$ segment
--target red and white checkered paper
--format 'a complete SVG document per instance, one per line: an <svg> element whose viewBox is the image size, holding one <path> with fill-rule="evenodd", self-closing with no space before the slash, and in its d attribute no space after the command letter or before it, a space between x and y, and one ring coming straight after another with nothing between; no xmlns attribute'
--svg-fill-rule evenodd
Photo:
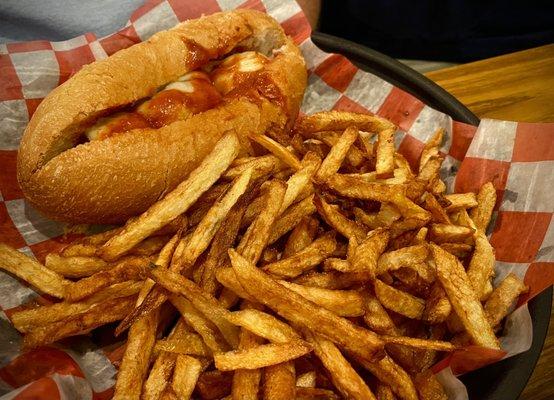
<svg viewBox="0 0 554 400"><path fill-rule="evenodd" d="M0 240L42 260L44 255L76 237L62 236L63 226L41 216L26 203L16 180L16 161L18 145L25 126L39 103L47 94L86 64L106 57L121 49L146 39L156 32L173 26L178 22L223 10L249 8L267 12L278 20L303 51L309 70L309 84L302 108L304 113L333 109L373 113L389 119L399 126L395 142L411 163L415 163L426 140L440 127L445 129L448 138L442 149L446 157L442 173L450 188L460 192L475 191L485 182L492 181L497 189L498 201L489 237L496 250L496 282L512 271L524 279L531 291L507 320L502 339L503 352L473 348L453 354L435 367L435 372L448 390L450 399L467 399L466 389L454 375L527 350L532 342L532 324L525 302L554 283L554 229L552 223L553 203L549 189L554 188L554 124L536 124L491 120L483 120L478 128L458 122L426 105L411 95L373 75L359 70L343 56L321 52L310 40L310 27L295 1L267 0L151 0L134 12L126 26L114 34L99 39L91 33L63 42L36 41L23 43L0 44ZM20 353L20 336L9 323L10 315L30 302L46 304L52 300L40 295L10 275L0 272L0 391L1 399L106 399L111 397L116 373L113 363L121 357L123 347L116 345L99 349L86 337L69 339L60 344L37 349L26 353Z"/></svg>

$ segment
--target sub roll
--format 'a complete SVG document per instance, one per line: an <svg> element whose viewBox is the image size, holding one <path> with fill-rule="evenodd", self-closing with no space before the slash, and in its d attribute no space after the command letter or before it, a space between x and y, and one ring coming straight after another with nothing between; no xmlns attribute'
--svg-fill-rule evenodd
<svg viewBox="0 0 554 400"><path fill-rule="evenodd" d="M120 223L142 212L185 179L208 153L223 134L232 131L239 136L245 154L254 153L248 136L270 132L277 133L281 139L296 118L306 85L306 69L301 53L277 22L265 14L249 10L235 10L211 15L182 23L169 30L157 33L148 40L120 51L108 58L88 65L49 94L38 107L23 135L18 155L18 181L28 201L41 212L53 219L75 223Z"/></svg>

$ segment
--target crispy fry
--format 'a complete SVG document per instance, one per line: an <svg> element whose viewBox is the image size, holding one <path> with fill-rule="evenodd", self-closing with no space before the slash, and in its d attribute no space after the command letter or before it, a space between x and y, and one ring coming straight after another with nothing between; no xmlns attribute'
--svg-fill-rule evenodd
<svg viewBox="0 0 554 400"><path fill-rule="evenodd" d="M437 324L446 321L451 312L452 307L443 288L436 282L432 287L425 304L425 309L422 316L423 320L431 324Z"/></svg>
<svg viewBox="0 0 554 400"><path fill-rule="evenodd" d="M437 276L442 285L445 290L454 310L462 322L475 344L496 349L500 348L498 341L490 325L486 319L484 311L474 291L463 267L455 257L441 249L438 245L430 244L430 248L436 265Z"/></svg>
<svg viewBox="0 0 554 400"><path fill-rule="evenodd" d="M154 345L159 318L159 313L156 311L141 318L134 322L129 331L125 353L119 369L118 376L115 387L114 399L139 399L142 391L143 381L146 376L149 364L151 353Z"/></svg>
<svg viewBox="0 0 554 400"><path fill-rule="evenodd" d="M231 351L226 353L214 354L214 360L215 364L218 369L224 371L243 369L255 369L277 364L300 357L310 352L312 349L305 341L296 341L280 344L271 344L261 345L248 349Z"/></svg>
<svg viewBox="0 0 554 400"><path fill-rule="evenodd" d="M473 246L469 244L465 243L440 243L440 247L457 257L463 259L467 257L471 254L473 250Z"/></svg>
<svg viewBox="0 0 554 400"><path fill-rule="evenodd" d="M371 200L383 202L390 201L398 195L404 195L405 188L401 185L389 185L384 183L372 182L367 182L366 180L342 174L334 174L327 179L326 184L330 189L343 196L356 199L367 200Z"/></svg>
<svg viewBox="0 0 554 400"><path fill-rule="evenodd" d="M221 399L230 394L232 382L232 373L215 370L211 371L202 372L197 383L197 389L201 399L206 400L214 400Z"/></svg>
<svg viewBox="0 0 554 400"><path fill-rule="evenodd" d="M335 271L344 272L353 272L353 268L350 262L349 261L337 258L328 258L323 262L323 267L324 271L335 270Z"/></svg>
<svg viewBox="0 0 554 400"><path fill-rule="evenodd" d="M452 224L445 209L442 208L442 207L433 194L427 193L425 196L425 207L431 214L431 221L438 223L447 224Z"/></svg>
<svg viewBox="0 0 554 400"><path fill-rule="evenodd" d="M315 179L320 182L324 182L328 178L339 170L350 148L356 140L358 136L358 130L353 127L348 127L332 147L320 166L315 175Z"/></svg>
<svg viewBox="0 0 554 400"><path fill-rule="evenodd" d="M440 169L445 158L439 154L430 156L426 163L424 165L419 171L418 175L418 179L429 184L429 186L433 186L435 180L440 180Z"/></svg>
<svg viewBox="0 0 554 400"><path fill-rule="evenodd" d="M316 355L321 361L329 373L331 379L335 386L345 398L352 399L357 399L364 400L371 399L375 400L375 397L367 385L341 353L337 347L331 341L305 330L304 334L313 347Z"/></svg>
<svg viewBox="0 0 554 400"><path fill-rule="evenodd" d="M317 380L317 375L315 370L312 370L299 375L296 381L296 386L299 387L313 388L316 386Z"/></svg>
<svg viewBox="0 0 554 400"><path fill-rule="evenodd" d="M295 170L301 169L301 164L297 157L288 149L284 146L276 141L264 135L253 135L249 138L259 144L278 158L284 163L289 166Z"/></svg>
<svg viewBox="0 0 554 400"><path fill-rule="evenodd" d="M471 192L466 193L460 193L448 194L443 197L451 203L446 209L447 212L452 212L456 210L463 209L468 209L476 207L478 204L477 198L475 194Z"/></svg>
<svg viewBox="0 0 554 400"><path fill-rule="evenodd" d="M98 257L90 256L64 256L53 253L49 253L45 259L45 265L48 269L68 278L80 278L90 276L98 272L106 270L114 265L110 264ZM121 261L125 258L124 256Z"/></svg>
<svg viewBox="0 0 554 400"><path fill-rule="evenodd" d="M317 219L310 217L305 217L300 220L297 226L293 229L288 238L283 251L282 257L285 258L292 256L305 248L314 240L319 224Z"/></svg>
<svg viewBox="0 0 554 400"><path fill-rule="evenodd" d="M385 272L394 270L403 267L408 267L415 266L425 261L428 255L428 251L427 246L422 244L423 245L416 245L402 248L397 250L384 253L380 256L377 265L377 274L379 275Z"/></svg>
<svg viewBox="0 0 554 400"><path fill-rule="evenodd" d="M444 389L431 370L427 370L423 372L418 374L414 377L414 381L421 400L448 400L448 397L444 390Z"/></svg>
<svg viewBox="0 0 554 400"><path fill-rule="evenodd" d="M421 171L429 159L433 156L439 155L439 148L443 140L444 132L444 128L439 128L435 133L426 143L424 147L420 156L419 165L419 171Z"/></svg>
<svg viewBox="0 0 554 400"><path fill-rule="evenodd" d="M354 145L351 145L346 154L345 161L353 167L356 168L360 167L365 161L364 153ZM327 145L332 148L339 140L344 131L323 131L321 132L313 133L312 135L319 140Z"/></svg>
<svg viewBox="0 0 554 400"><path fill-rule="evenodd" d="M428 229L427 227L423 227L419 229L411 244L413 245L417 245L426 243L426 239L428 231Z"/></svg>
<svg viewBox="0 0 554 400"><path fill-rule="evenodd" d="M285 343L300 339L300 337L290 326L267 313L251 308L241 310L232 313L226 318L232 323L242 327L250 331L257 336L265 338L274 343Z"/></svg>
<svg viewBox="0 0 554 400"><path fill-rule="evenodd" d="M376 390L376 394L377 400L396 400L394 393L390 387L386 385L380 384L378 384Z"/></svg>
<svg viewBox="0 0 554 400"><path fill-rule="evenodd" d="M107 260L113 260L130 250L135 245L188 209L222 174L238 154L240 149L240 143L235 134L225 134L218 142L212 151L189 176L185 181L178 185L175 189L137 218L128 222L122 232L105 243L100 250L100 255Z"/></svg>
<svg viewBox="0 0 554 400"><path fill-rule="evenodd" d="M239 176L248 169L253 169L251 179L254 180L270 174L270 173L279 171L287 167L286 164L282 163L278 158L273 155L264 155L266 156L254 157L247 161L238 165L232 165L222 176L222 178L231 180Z"/></svg>
<svg viewBox="0 0 554 400"><path fill-rule="evenodd" d="M313 137L310 135L315 132L335 130L342 131L351 126L355 127L360 130L368 132L378 132L385 129L389 129L395 127L392 123L380 117L343 111L324 111L301 117L296 123L295 130L307 138Z"/></svg>
<svg viewBox="0 0 554 400"><path fill-rule="evenodd" d="M493 291L487 300L484 306L485 315L490 324L493 328L499 325L503 318L507 316L511 306L514 304L520 295L527 292L528 288L517 276L510 272L504 279Z"/></svg>
<svg viewBox="0 0 554 400"><path fill-rule="evenodd" d="M162 351L156 358L151 369L148 377L145 382L141 397L143 400L152 400L159 399L166 387L170 382L171 375L173 371L178 354Z"/></svg>
<svg viewBox="0 0 554 400"><path fill-rule="evenodd" d="M347 218L341 212L339 206L328 204L320 195L316 195L313 200L318 212L325 221L325 222L336 230L346 238L355 237L361 241L365 238L367 232L366 228Z"/></svg>
<svg viewBox="0 0 554 400"><path fill-rule="evenodd" d="M352 272L356 272L367 273L370 279L374 279L376 274L377 266L377 261L387 246L390 236L388 230L382 228L378 228L368 233L366 237L356 248L353 252L352 257L349 257L349 261L352 266Z"/></svg>
<svg viewBox="0 0 554 400"><path fill-rule="evenodd" d="M224 286L224 289L228 289L230 292L235 294L235 295L252 302L256 302L255 298L249 295L237 278L235 273L232 268L220 268L216 273L216 277L219 282ZM223 307L223 302L220 295L219 300Z"/></svg>
<svg viewBox="0 0 554 400"><path fill-rule="evenodd" d="M320 264L324 260L332 254L336 247L336 241L334 237L334 233L328 233L317 239L305 248L292 256L269 264L263 267L263 270L272 274L282 277L296 277Z"/></svg>
<svg viewBox="0 0 554 400"><path fill-rule="evenodd" d="M313 152L308 152L303 158L301 163L302 167L289 178L287 182L287 187L279 213L282 214L298 197L310 182L312 177L313 177L321 163L321 159Z"/></svg>
<svg viewBox="0 0 554 400"><path fill-rule="evenodd" d="M395 129L393 128L378 131L378 138L376 146L376 171L379 178L388 178L393 175L394 165L394 152L395 154L394 141Z"/></svg>
<svg viewBox="0 0 554 400"><path fill-rule="evenodd" d="M392 320L377 298L367 292L363 294L364 298L365 311L364 316L364 321L370 329L380 334L386 334L391 336L398 335L398 331Z"/></svg>
<svg viewBox="0 0 554 400"><path fill-rule="evenodd" d="M211 352L202 339L198 334L187 332L189 333L184 333L178 338L157 340L154 348L156 352L167 352L179 354L184 354L198 356L210 356Z"/></svg>
<svg viewBox="0 0 554 400"><path fill-rule="evenodd" d="M273 365L265 368L264 371L263 398L265 400L287 400L295 398L295 393L296 377L294 361L288 361L282 363Z"/></svg>
<svg viewBox="0 0 554 400"><path fill-rule="evenodd" d="M474 232L474 229L463 226L456 225L438 224L431 224L429 230L430 236L433 241L438 244L448 242L460 242L472 236Z"/></svg>
<svg viewBox="0 0 554 400"><path fill-rule="evenodd" d="M270 233L268 244L272 244L278 240L282 236L294 228L303 217L309 216L315 212L316 210L315 206L313 202L314 196L310 195L301 201L290 206L275 222Z"/></svg>
<svg viewBox="0 0 554 400"><path fill-rule="evenodd" d="M478 230L486 231L491 219L492 214L496 201L496 190L491 182L486 182L480 189L477 195L477 206L471 210L470 215L476 226Z"/></svg>
<svg viewBox="0 0 554 400"><path fill-rule="evenodd" d="M383 305L386 308L412 319L421 319L425 306L425 301L386 284L379 280L375 280L375 290L376 296Z"/></svg>
<svg viewBox="0 0 554 400"><path fill-rule="evenodd" d="M202 369L202 365L199 360L189 356L180 354L177 357L173 374L172 387L179 399L186 400L190 399L191 396Z"/></svg>
<svg viewBox="0 0 554 400"><path fill-rule="evenodd" d="M494 250L490 244L483 230L477 230L474 235L475 249L467 270L467 276L472 286L475 293L480 301L483 301L490 293L486 284L494 276L495 257Z"/></svg>
<svg viewBox="0 0 554 400"><path fill-rule="evenodd" d="M363 298L357 291L351 290L336 290L320 288L316 287L304 286L281 280L280 284L309 300L340 316L351 317L360 316L364 314Z"/></svg>
<svg viewBox="0 0 554 400"><path fill-rule="evenodd" d="M293 282L301 285L318 287L330 289L344 289L348 288L354 284L360 283L368 280L369 279L365 274L355 273L342 273L338 271L329 271L319 272L311 271L293 280Z"/></svg>
<svg viewBox="0 0 554 400"><path fill-rule="evenodd" d="M382 342L371 332L363 329L325 309L316 306L306 299L272 280L271 278L255 267L233 250L230 250L230 258L237 277L242 284L249 286L245 288L248 293L283 317L325 336L346 349L367 359L376 359L382 356Z"/></svg>
<svg viewBox="0 0 554 400"><path fill-rule="evenodd" d="M395 336L381 335L382 339L388 344L393 344L423 349L427 350L446 351L454 351L457 347L451 343L446 341L423 339L411 337L399 336Z"/></svg>
<svg viewBox="0 0 554 400"><path fill-rule="evenodd" d="M64 294L64 288L69 282L57 273L47 268L35 260L3 243L0 243L0 268L12 274L25 281L42 292L58 298L63 298Z"/></svg>

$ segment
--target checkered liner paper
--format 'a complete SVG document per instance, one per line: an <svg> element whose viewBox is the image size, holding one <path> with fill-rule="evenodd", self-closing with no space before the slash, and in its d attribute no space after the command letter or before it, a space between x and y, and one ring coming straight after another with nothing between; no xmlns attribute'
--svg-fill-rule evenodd
<svg viewBox="0 0 554 400"><path fill-rule="evenodd" d="M310 27L295 1L267 0L151 0L134 12L126 26L118 32L101 39L90 33L64 42L38 41L0 45L0 240L42 260L47 253L61 247L76 236L63 236L63 226L45 219L26 203L16 181L16 161L18 144L26 124L42 98L86 64L106 57L121 49L146 39L156 32L173 26L178 22L223 10L250 8L266 12L278 20L303 51L309 70L309 84L302 108L303 113L334 109L376 114L391 120L400 128L396 136L396 144L411 163L416 161L425 141L441 126L447 133L447 140L441 150L446 156L442 173L450 189L460 192L475 191L485 182L492 181L497 190L498 200L489 238L496 250L496 282L501 281L510 271L520 276L532 290L508 318L501 341L503 353L472 348L452 354L434 369L446 388L450 399L467 399L466 389L454 375L527 350L532 342L532 325L526 301L554 283L554 229L551 223L553 208L550 191L554 186L554 124L535 124L483 119L478 127L460 123L426 105L414 97L373 75L360 70L342 56L322 52L310 41ZM116 375L115 364L123 353L122 341L98 348L90 337L67 339L64 343L20 353L20 336L9 323L10 315L30 302L45 304L50 302L10 275L0 272L0 391L1 399L106 399L111 397Z"/></svg>

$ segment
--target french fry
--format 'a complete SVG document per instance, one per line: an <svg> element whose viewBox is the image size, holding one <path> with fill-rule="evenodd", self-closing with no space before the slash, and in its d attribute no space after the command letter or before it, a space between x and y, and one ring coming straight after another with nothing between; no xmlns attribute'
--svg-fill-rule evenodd
<svg viewBox="0 0 554 400"><path fill-rule="evenodd" d="M207 357L211 355L211 351L205 344L202 338L197 334L188 332L190 333L182 333L178 338L164 339L157 340L154 348L155 352L168 352L173 353Z"/></svg>
<svg viewBox="0 0 554 400"><path fill-rule="evenodd" d="M467 276L472 286L475 293L480 301L484 301L490 292L487 288L491 288L485 284L490 281L494 274L495 257L494 250L490 244L483 230L477 230L474 235L475 249L467 270Z"/></svg>
<svg viewBox="0 0 554 400"><path fill-rule="evenodd" d="M321 272L311 271L294 279L293 282L301 285L318 287L330 289L345 289L351 287L351 286L368 280L368 278L365 274L355 273L342 273L338 271L327 271Z"/></svg>
<svg viewBox="0 0 554 400"><path fill-rule="evenodd" d="M69 282L57 273L47 268L35 260L3 243L0 243L0 268L27 282L32 286L42 292L58 298L63 298L64 294L64 288Z"/></svg>
<svg viewBox="0 0 554 400"><path fill-rule="evenodd" d="M386 385L380 384L378 384L376 390L376 394L377 400L396 400L394 393L390 387Z"/></svg>
<svg viewBox="0 0 554 400"><path fill-rule="evenodd" d="M232 323L248 330L257 336L262 337L274 343L285 343L301 339L300 337L293 328L267 313L251 308L247 308L242 310L234 312L228 315L227 319Z"/></svg>
<svg viewBox="0 0 554 400"><path fill-rule="evenodd" d="M110 264L98 257L90 256L64 256L54 253L49 253L45 259L45 265L48 269L68 278L80 278L90 276L96 273L110 268L114 264Z"/></svg>
<svg viewBox="0 0 554 400"><path fill-rule="evenodd" d="M451 312L452 307L443 288L436 282L432 287L428 297L425 302L425 308L422 317L423 320L431 324L438 324L446 321Z"/></svg>
<svg viewBox="0 0 554 400"><path fill-rule="evenodd" d="M429 253L426 245L417 245L406 247L396 250L387 252L380 255L377 265L377 275L383 274L385 272L394 270L403 267L407 267L416 266L425 261Z"/></svg>
<svg viewBox="0 0 554 400"><path fill-rule="evenodd" d="M444 133L444 129L439 128L435 133L426 143L424 147L420 156L419 165L419 171L421 171L427 162L431 157L439 155L439 149L441 144L443 140Z"/></svg>
<svg viewBox="0 0 554 400"><path fill-rule="evenodd" d="M279 214L283 213L298 197L310 182L312 177L313 177L321 163L321 159L313 152L308 152L303 158L301 163L302 167L289 178L287 182L287 187L281 207Z"/></svg>
<svg viewBox="0 0 554 400"><path fill-rule="evenodd" d="M364 314L364 310L363 299L359 292L352 290L334 290L300 285L282 280L279 283L288 289L291 290L318 305L340 316L351 317L360 316Z"/></svg>
<svg viewBox="0 0 554 400"><path fill-rule="evenodd" d="M473 235L474 229L463 226L458 225L436 224L431 224L430 227L429 232L431 240L438 244L448 242L461 242Z"/></svg>
<svg viewBox="0 0 554 400"><path fill-rule="evenodd" d="M421 319L425 308L425 301L386 284L379 280L375 280L375 292L376 296L383 305L386 308L412 319Z"/></svg>
<svg viewBox="0 0 554 400"><path fill-rule="evenodd" d="M319 307L276 282L252 265L235 251L230 250L230 258L237 277L243 285L248 293L259 301L272 309L280 315L294 323L301 325L315 332L323 335L342 347L367 359L377 359L382 356L382 342L375 334L359 327L327 310Z"/></svg>
<svg viewBox="0 0 554 400"><path fill-rule="evenodd" d="M159 313L156 309L156 311L140 318L131 325L129 332L124 355L118 372L118 376L115 387L113 399L140 399L144 380L148 370L150 358L153 348L156 336L156 332L159 320Z"/></svg>
<svg viewBox="0 0 554 400"><path fill-rule="evenodd" d="M163 351L162 350L156 358L150 371L149 375L144 384L144 387L141 396L142 399L149 400L159 399L167 386L169 385L177 357L177 354Z"/></svg>
<svg viewBox="0 0 554 400"><path fill-rule="evenodd" d="M294 228L303 217L309 216L315 212L316 210L315 206L313 202L314 196L310 195L301 201L292 205L275 221L270 234L268 244L272 244L278 240L281 237Z"/></svg>
<svg viewBox="0 0 554 400"><path fill-rule="evenodd" d="M378 260L387 246L390 236L388 230L382 228L378 228L368 233L367 235L356 248L353 252L353 256L349 257L349 261L352 266L352 272L366 273L370 279L374 279L376 275Z"/></svg>
<svg viewBox="0 0 554 400"><path fill-rule="evenodd" d="M263 398L265 400L287 400L295 398L296 386L296 377L294 361L288 361L282 363L273 365L265 368L264 371Z"/></svg>
<svg viewBox="0 0 554 400"><path fill-rule="evenodd" d="M439 203L434 195L428 192L425 196L425 207L431 214L431 220L434 222L444 224L451 224L450 219L445 209Z"/></svg>
<svg viewBox="0 0 554 400"><path fill-rule="evenodd" d="M127 252L135 245L168 223L179 215L184 213L223 173L238 154L240 149L240 143L235 134L226 134L217 143L212 151L188 177L171 192L152 206L139 217L127 223L122 232L105 243L100 250L100 255L107 261L113 260Z"/></svg>
<svg viewBox="0 0 554 400"><path fill-rule="evenodd" d="M316 235L319 224L317 219L310 217L305 217L300 220L297 226L293 229L288 238L283 251L282 257L287 258L297 253L307 247L314 239Z"/></svg>
<svg viewBox="0 0 554 400"><path fill-rule="evenodd" d="M393 344L423 349L427 350L446 351L454 351L457 347L451 343L446 341L423 339L411 337L399 336L395 336L381 335L381 338L388 344Z"/></svg>
<svg viewBox="0 0 554 400"><path fill-rule="evenodd" d="M459 261L453 256L434 244L429 244L436 266L437 277L441 283L452 305L453 309L461 320L463 324L474 343L478 345L495 349L499 349L500 347L492 329L486 318L483 308L471 286L471 284L463 267Z"/></svg>
<svg viewBox="0 0 554 400"><path fill-rule="evenodd" d="M486 231L491 219L492 214L496 201L496 190L491 182L486 182L480 189L477 195L477 206L470 211L470 215L478 230Z"/></svg>
<svg viewBox="0 0 554 400"><path fill-rule="evenodd" d="M243 369L256 369L277 364L300 357L313 350L305 341L295 341L281 344L267 344L243 350L236 350L225 353L215 354L214 361L217 369L224 371Z"/></svg>
<svg viewBox="0 0 554 400"><path fill-rule="evenodd" d="M231 393L232 377L232 373L215 370L211 371L206 371L200 374L196 387L201 399L206 400L216 400L221 399Z"/></svg>
<svg viewBox="0 0 554 400"><path fill-rule="evenodd" d="M147 275L149 260L143 257L128 257L111 269L98 272L86 278L67 284L65 288L65 299L70 302L75 302L90 296L100 290L114 284L127 281L145 279Z"/></svg>
<svg viewBox="0 0 554 400"><path fill-rule="evenodd" d="M444 390L444 389L431 370L427 370L423 372L418 374L414 378L414 382L421 400L448 400L448 397Z"/></svg>
<svg viewBox="0 0 554 400"><path fill-rule="evenodd" d="M325 222L336 230L346 238L355 237L361 241L365 238L367 232L366 228L349 219L341 213L339 206L328 204L320 195L316 195L313 201L318 212L325 221Z"/></svg>
<svg viewBox="0 0 554 400"><path fill-rule="evenodd" d="M167 225L156 231L129 250L128 254L138 256L150 256L160 251L160 250L168 240L169 235L167 234L158 235L158 232L163 230L172 231L175 227L173 221L177 220L184 221L184 217L178 216ZM99 250L104 243L90 243L85 241L82 243L75 243L67 246L59 253L64 257L94 257L98 256ZM119 234L123 231L123 228L118 228L115 233ZM167 227L171 227L173 229L164 229ZM115 234L110 237L112 238L118 235Z"/></svg>
<svg viewBox="0 0 554 400"><path fill-rule="evenodd" d="M172 388L180 400L189 400L193 392L202 369L202 365L200 361L193 357L181 354L180 353L177 357L173 374Z"/></svg>
<svg viewBox="0 0 554 400"><path fill-rule="evenodd" d="M400 334L399 333L394 323L377 298L367 292L363 294L364 300L365 312L363 318L369 328L379 334L386 334L391 336Z"/></svg>
<svg viewBox="0 0 554 400"><path fill-rule="evenodd" d="M353 267L349 261L337 258L328 258L323 262L323 267L324 271L328 271L333 270L341 272L345 272L348 273L353 271Z"/></svg>
<svg viewBox="0 0 554 400"><path fill-rule="evenodd" d="M320 388L310 387L300 387L296 386L296 395L295 400L338 400L340 397L333 392L332 390Z"/></svg>
<svg viewBox="0 0 554 400"><path fill-rule="evenodd" d="M252 180L258 179L258 178L269 175L270 173L279 171L287 167L285 163L284 165L278 158L273 155L266 155L258 157L254 157L246 162L237 165L233 165L222 174L222 178L231 180L239 176L248 169L252 169Z"/></svg>
<svg viewBox="0 0 554 400"><path fill-rule="evenodd" d="M343 131L351 126L355 127L360 130L368 132L377 132L385 129L389 129L395 127L392 123L380 117L343 111L324 111L301 117L295 125L295 131L307 138L313 137L310 135L315 132L336 130L334 131Z"/></svg>
<svg viewBox="0 0 554 400"><path fill-rule="evenodd" d="M371 182L367 182L366 180L342 174L335 174L326 179L326 185L335 192L345 197L364 200L372 200L382 202L387 202L399 195L403 196L405 191L404 185L389 185L385 183Z"/></svg>
<svg viewBox="0 0 554 400"><path fill-rule="evenodd" d="M344 397L350 399L361 399L359 400L375 399L375 397L367 385L341 353L337 347L330 341L318 335L305 331L304 333L307 339L313 347L316 355L321 361L326 369L329 373L331 379L335 386Z"/></svg>
<svg viewBox="0 0 554 400"><path fill-rule="evenodd" d="M358 136L358 131L355 127L346 128L343 133L331 148L329 152L316 173L314 178L320 182L325 182L328 178L339 170L350 148L356 140Z"/></svg>
<svg viewBox="0 0 554 400"><path fill-rule="evenodd" d="M249 138L254 141L263 147L274 155L281 160L281 161L295 170L301 169L301 164L297 157L288 149L284 146L276 141L264 135L253 135Z"/></svg>
<svg viewBox="0 0 554 400"><path fill-rule="evenodd" d="M465 243L441 243L440 246L442 248L460 259L466 258L471 255L473 250L473 246L469 244Z"/></svg>
<svg viewBox="0 0 554 400"><path fill-rule="evenodd" d="M499 325L503 318L507 316L511 306L514 304L520 295L527 292L528 288L517 276L510 272L503 280L493 291L485 303L484 308L485 314L491 326L494 328Z"/></svg>
<svg viewBox="0 0 554 400"><path fill-rule="evenodd" d="M352 145L348 150L345 157L345 161L353 167L356 168L360 167L366 160L363 152L354 145ZM316 138L327 145L332 148L340 139L340 138L344 131L323 131L321 132L313 133L314 138Z"/></svg>
<svg viewBox="0 0 554 400"><path fill-rule="evenodd" d="M219 282L224 286L224 289L228 289L232 293L244 299L248 300L252 302L256 302L255 298L248 294L242 285L237 278L235 273L232 268L220 268L216 273L216 277ZM222 306L226 308L230 307L225 307L220 295L219 301ZM236 298L233 302L236 302Z"/></svg>
<svg viewBox="0 0 554 400"><path fill-rule="evenodd" d="M317 375L315 370L310 370L312 371L309 371L299 375L296 381L296 386L299 387L310 388L314 388L316 387Z"/></svg>
<svg viewBox="0 0 554 400"><path fill-rule="evenodd" d="M394 168L394 155L395 151L394 144L394 139L395 129L393 128L378 131L378 138L376 146L376 171L379 178L388 178L392 176Z"/></svg>
<svg viewBox="0 0 554 400"><path fill-rule="evenodd" d="M73 316L83 313L98 304L107 300L130 296L137 294L141 288L142 282L136 281L130 281L112 285L112 286L103 289L82 302L70 303L65 301L26 310L17 311L11 315L11 321L19 332L28 332L35 328L71 318Z"/></svg>
<svg viewBox="0 0 554 400"><path fill-rule="evenodd" d="M333 234L326 234L314 241L302 250L291 256L269 264L263 267L263 270L277 276L284 277L296 277L318 265L333 253L336 247L336 241Z"/></svg>
<svg viewBox="0 0 554 400"><path fill-rule="evenodd" d="M478 204L477 198L475 194L471 192L466 193L460 193L448 194L444 196L451 204L446 209L447 212L452 212L461 209L470 209L476 207Z"/></svg>
<svg viewBox="0 0 554 400"><path fill-rule="evenodd" d="M421 181L427 182L429 186L433 186L435 180L440 180L440 169L445 158L439 154L430 156L427 161L419 171L417 178Z"/></svg>

